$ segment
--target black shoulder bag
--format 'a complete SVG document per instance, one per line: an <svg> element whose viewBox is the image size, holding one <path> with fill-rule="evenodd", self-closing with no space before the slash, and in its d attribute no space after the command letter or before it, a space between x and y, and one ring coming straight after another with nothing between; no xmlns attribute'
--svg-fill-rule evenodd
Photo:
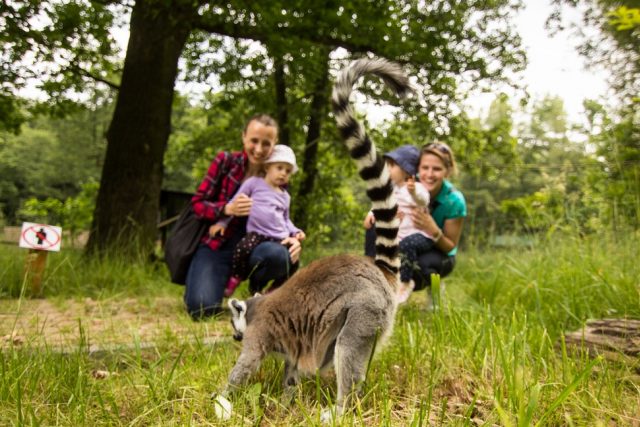
<svg viewBox="0 0 640 427"><path fill-rule="evenodd" d="M192 258L204 233L208 226L207 221L203 221L194 214L190 201L180 214L176 223L172 228L168 237L165 243L165 260L169 269L172 283L184 285L186 282L186 278Z"/></svg>
<svg viewBox="0 0 640 427"><path fill-rule="evenodd" d="M188 203L181 213L176 223L172 228L165 244L165 260L169 269L172 283L186 285L186 278L192 258L197 248L202 237L210 225L208 221L198 218L193 211L191 203ZM225 175L229 172L231 157L229 153L225 153L225 160L222 165L221 175Z"/></svg>

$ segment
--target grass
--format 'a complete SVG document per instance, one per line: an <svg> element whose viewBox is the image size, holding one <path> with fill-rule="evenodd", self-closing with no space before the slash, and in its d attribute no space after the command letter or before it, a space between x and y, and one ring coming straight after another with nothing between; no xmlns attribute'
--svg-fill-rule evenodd
<svg viewBox="0 0 640 427"><path fill-rule="evenodd" d="M584 238L557 235L530 248L514 250L465 250L460 253L456 270L446 280L445 302L433 312L424 311L425 295L418 292L399 310L393 337L372 361L357 407L340 421L341 425L403 426L440 425L554 426L559 425L640 425L639 362L622 364L588 356L585 350L564 347L562 334L579 328L589 318L616 317L640 318L640 265L637 261L637 235ZM143 338L134 334L121 346L97 353L88 353L93 315L77 317L76 340L62 353L58 347L30 339L19 345L5 344L0 353L0 425L319 425L319 410L335 397L335 385L331 376L305 379L292 396L285 395L279 383L283 368L281 361L269 357L242 393L233 397L234 415L228 423L216 420L210 394L222 389L239 352L239 345L230 340L227 318L194 324L183 312L180 302L182 288L168 283L162 264L137 265L115 260L100 262L85 261L76 253L51 255L45 276L45 296L60 307L89 298L108 313L124 301L138 301L140 316L147 310L167 324L153 346L145 346ZM26 308L31 301L22 298L22 252L4 247L0 249L0 283L0 310L8 312L20 302ZM221 335L212 345L203 338ZM158 308L157 300L176 300Z"/></svg>

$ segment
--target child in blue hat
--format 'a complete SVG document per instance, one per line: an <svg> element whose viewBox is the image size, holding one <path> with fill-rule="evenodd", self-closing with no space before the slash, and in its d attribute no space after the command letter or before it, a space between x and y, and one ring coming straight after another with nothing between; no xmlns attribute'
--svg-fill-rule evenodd
<svg viewBox="0 0 640 427"><path fill-rule="evenodd" d="M414 209L428 209L430 197L428 190L419 182L414 182L420 155L419 149L411 145L404 145L383 155L387 162L391 179L394 186L394 195L398 204L398 215L401 221L398 233L400 241L400 249L402 260L400 271L401 285L397 296L399 304L405 302L410 295L415 285L412 278L413 274L413 267L419 256L430 249L433 245L433 241L429 235L415 227L411 218L411 214ZM365 229L371 228L376 219L370 211L364 222Z"/></svg>

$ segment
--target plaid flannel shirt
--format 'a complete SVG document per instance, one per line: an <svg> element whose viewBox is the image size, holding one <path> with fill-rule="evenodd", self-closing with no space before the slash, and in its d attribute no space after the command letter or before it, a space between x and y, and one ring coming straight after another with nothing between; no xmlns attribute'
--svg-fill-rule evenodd
<svg viewBox="0 0 640 427"><path fill-rule="evenodd" d="M232 153L226 152L220 152L214 159L191 201L194 212L196 216L203 219L212 224L225 217L224 208L234 195L244 179L248 160L245 151ZM203 236L200 242L208 245L212 250L216 250L245 223L244 218L234 217L230 222L223 236L210 237L208 231Z"/></svg>

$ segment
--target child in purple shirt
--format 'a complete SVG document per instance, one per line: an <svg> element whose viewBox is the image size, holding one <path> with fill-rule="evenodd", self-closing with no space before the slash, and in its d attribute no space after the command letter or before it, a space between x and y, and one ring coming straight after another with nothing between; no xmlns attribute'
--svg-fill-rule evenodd
<svg viewBox="0 0 640 427"><path fill-rule="evenodd" d="M241 194L251 197L252 203L246 226L247 234L239 241L234 250L231 276L226 285L224 294L227 298L232 295L236 287L249 276L248 265L249 258L253 249L262 242L269 241L279 242L289 237L294 237L301 241L306 237L303 231L296 227L289 219L290 195L284 188L289 181L290 175L298 171L295 155L290 147L283 145L276 145L272 154L265 162L265 177L251 177L242 183L234 198ZM219 221L210 228L210 234L223 233L231 218L226 218Z"/></svg>

